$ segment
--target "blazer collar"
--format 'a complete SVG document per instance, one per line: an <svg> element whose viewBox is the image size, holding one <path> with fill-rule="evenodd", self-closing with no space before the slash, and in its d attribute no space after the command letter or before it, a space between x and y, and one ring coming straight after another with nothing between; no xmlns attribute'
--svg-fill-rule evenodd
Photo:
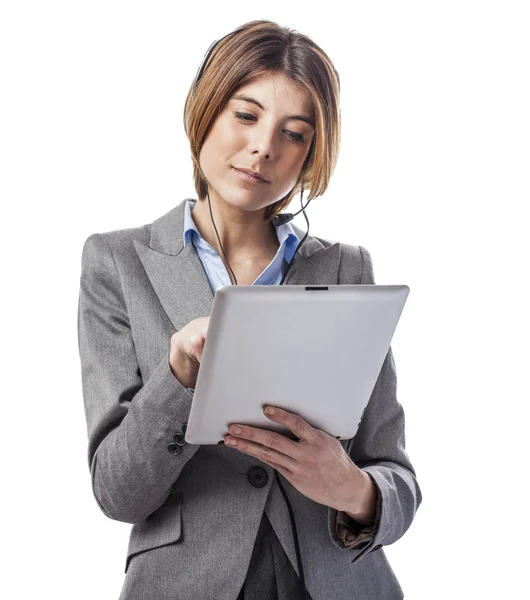
<svg viewBox="0 0 530 600"><path fill-rule="evenodd" d="M149 246L133 239L134 246L149 279L165 311L177 331L181 329L191 320L211 315L214 297L208 279L193 243L183 246L183 236L185 203L190 199L186 199L151 224ZM309 284L318 285L338 283L338 271L340 259L340 243L334 243L326 247L315 237L308 235L302 246L293 257L292 265L283 285L296 285ZM306 232L291 223L301 241Z"/></svg>

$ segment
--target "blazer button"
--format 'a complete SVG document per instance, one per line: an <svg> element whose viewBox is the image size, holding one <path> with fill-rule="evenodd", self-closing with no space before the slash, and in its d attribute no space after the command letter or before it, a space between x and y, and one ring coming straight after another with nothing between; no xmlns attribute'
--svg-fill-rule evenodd
<svg viewBox="0 0 530 600"><path fill-rule="evenodd" d="M174 443L170 443L167 448L170 453L174 455L177 455L181 453L182 447L179 445Z"/></svg>
<svg viewBox="0 0 530 600"><path fill-rule="evenodd" d="M186 444L187 443L184 438L184 435L181 433L177 433L174 437L174 438L173 442L179 446L182 446Z"/></svg>
<svg viewBox="0 0 530 600"><path fill-rule="evenodd" d="M267 484L269 477L267 472L264 468L260 467L253 467L248 473L247 477L252 486L258 488L262 488Z"/></svg>

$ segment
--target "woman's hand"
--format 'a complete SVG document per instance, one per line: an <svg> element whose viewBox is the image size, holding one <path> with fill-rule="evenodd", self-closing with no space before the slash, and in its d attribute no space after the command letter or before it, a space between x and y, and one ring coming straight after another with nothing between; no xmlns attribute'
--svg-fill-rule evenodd
<svg viewBox="0 0 530 600"><path fill-rule="evenodd" d="M195 388L196 383L210 319L210 317L202 317L191 321L179 331L172 335L169 359L170 368L173 374L180 382L184 386L188 388Z"/></svg>
<svg viewBox="0 0 530 600"><path fill-rule="evenodd" d="M313 427L298 415L275 407L275 414L266 416L275 422L283 425L289 429L299 438L298 443L276 432L240 424L241 432L236 434L233 424L229 428L230 435L225 437L225 445L231 446L230 441L235 440L237 444L234 448L246 454L254 456L280 473L301 493L314 501L333 508L353 512L360 512L364 506L367 490L367 474L356 466L344 449L339 440L320 430Z"/></svg>

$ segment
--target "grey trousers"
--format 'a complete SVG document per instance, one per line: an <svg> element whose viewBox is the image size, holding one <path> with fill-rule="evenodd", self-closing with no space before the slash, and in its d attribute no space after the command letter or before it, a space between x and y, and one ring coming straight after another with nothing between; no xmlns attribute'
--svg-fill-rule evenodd
<svg viewBox="0 0 530 600"><path fill-rule="evenodd" d="M264 511L258 532L246 578L237 600L304 600L300 580L283 549ZM308 592L307 599L312 600Z"/></svg>

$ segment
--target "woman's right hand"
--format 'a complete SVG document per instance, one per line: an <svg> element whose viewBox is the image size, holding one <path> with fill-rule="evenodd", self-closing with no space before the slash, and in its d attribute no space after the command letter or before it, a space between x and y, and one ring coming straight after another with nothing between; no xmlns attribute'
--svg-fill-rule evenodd
<svg viewBox="0 0 530 600"><path fill-rule="evenodd" d="M202 317L191 321L183 328L172 335L169 359L170 368L173 374L179 381L184 386L188 388L195 388L196 383L209 323L210 317Z"/></svg>

